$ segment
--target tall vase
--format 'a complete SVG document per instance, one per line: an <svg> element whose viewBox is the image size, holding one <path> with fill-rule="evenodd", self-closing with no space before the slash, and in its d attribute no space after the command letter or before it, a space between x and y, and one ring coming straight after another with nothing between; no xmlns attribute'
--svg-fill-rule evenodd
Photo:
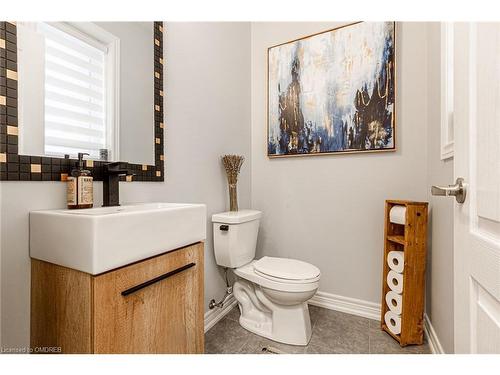
<svg viewBox="0 0 500 375"><path fill-rule="evenodd" d="M233 184L228 184L229 188L230 206L230 211L238 211L237 192L237 184L235 183Z"/></svg>

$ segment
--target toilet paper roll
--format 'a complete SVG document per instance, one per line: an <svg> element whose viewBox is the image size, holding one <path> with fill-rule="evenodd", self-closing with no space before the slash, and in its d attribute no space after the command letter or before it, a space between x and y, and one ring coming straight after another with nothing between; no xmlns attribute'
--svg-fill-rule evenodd
<svg viewBox="0 0 500 375"><path fill-rule="evenodd" d="M396 205L391 208L390 213L390 222L398 224L405 225L406 221L406 206Z"/></svg>
<svg viewBox="0 0 500 375"><path fill-rule="evenodd" d="M389 291L386 295L385 298L387 305L391 311L398 315L402 314L402 295L397 293L393 291Z"/></svg>
<svg viewBox="0 0 500 375"><path fill-rule="evenodd" d="M402 273L404 268L404 252L402 251L390 251L388 254L387 258L387 262L391 270L392 270L398 273Z"/></svg>
<svg viewBox="0 0 500 375"><path fill-rule="evenodd" d="M403 275L392 270L388 272L386 281L391 290L399 294L401 294L403 290Z"/></svg>
<svg viewBox="0 0 500 375"><path fill-rule="evenodd" d="M401 317L397 314L390 310L385 313L384 319L385 323L388 328L393 334L398 335L401 333Z"/></svg>

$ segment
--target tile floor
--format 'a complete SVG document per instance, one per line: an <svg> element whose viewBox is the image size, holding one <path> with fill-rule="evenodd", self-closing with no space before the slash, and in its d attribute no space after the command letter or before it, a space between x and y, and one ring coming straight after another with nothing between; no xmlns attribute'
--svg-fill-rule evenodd
<svg viewBox="0 0 500 375"><path fill-rule="evenodd" d="M264 348L270 348L284 353L295 354L379 354L430 354L430 349L426 340L422 346L409 346L402 349L398 343L387 334L381 331L378 321L317 307L309 305L312 328L312 336L309 344L305 347L294 346L278 343L256 335L242 328L238 323L239 311L237 306L205 334L205 353L214 354L257 354L265 352Z"/></svg>

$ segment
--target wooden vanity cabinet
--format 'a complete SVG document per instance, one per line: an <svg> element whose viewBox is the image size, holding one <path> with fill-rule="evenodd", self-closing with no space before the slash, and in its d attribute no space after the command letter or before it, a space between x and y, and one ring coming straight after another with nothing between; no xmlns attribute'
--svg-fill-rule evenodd
<svg viewBox="0 0 500 375"><path fill-rule="evenodd" d="M33 352L46 352L48 348L61 348L61 353L203 353L204 347L203 253L204 249L203 243L198 243L95 276L42 261L32 259L31 305L31 345Z"/></svg>

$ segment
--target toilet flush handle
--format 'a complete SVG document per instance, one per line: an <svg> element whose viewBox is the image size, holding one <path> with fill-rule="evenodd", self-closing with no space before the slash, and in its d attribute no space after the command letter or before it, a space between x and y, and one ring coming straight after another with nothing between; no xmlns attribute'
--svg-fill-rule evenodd
<svg viewBox="0 0 500 375"><path fill-rule="evenodd" d="M220 225L219 229L222 231L228 231L229 229L229 225L223 224L225 225Z"/></svg>

